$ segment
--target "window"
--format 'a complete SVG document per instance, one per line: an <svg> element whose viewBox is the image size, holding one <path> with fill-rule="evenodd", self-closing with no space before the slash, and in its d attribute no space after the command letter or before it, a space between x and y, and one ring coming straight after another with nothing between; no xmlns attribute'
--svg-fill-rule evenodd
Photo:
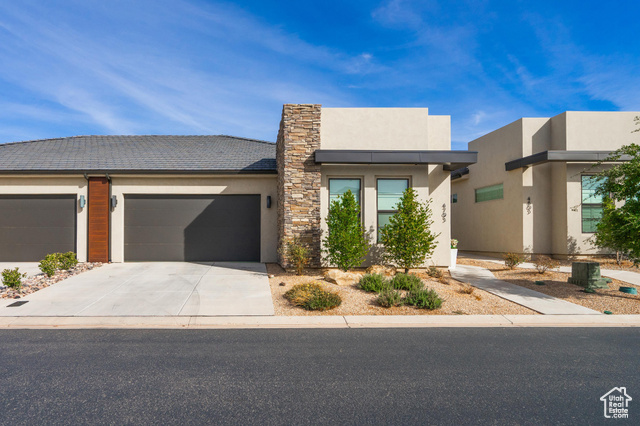
<svg viewBox="0 0 640 426"><path fill-rule="evenodd" d="M357 203L360 204L361 180L358 178L329 178L329 201L330 205L333 201L335 201L341 196L349 190L353 193Z"/></svg>
<svg viewBox="0 0 640 426"><path fill-rule="evenodd" d="M582 186L581 194L582 206L582 233L593 233L596 231L596 227L602 216L602 196L596 193L597 189L602 182L602 178L591 175L583 175L581 180Z"/></svg>
<svg viewBox="0 0 640 426"><path fill-rule="evenodd" d="M453 194L452 195L452 204L454 204L458 202L458 195L459 194L455 193Z"/></svg>
<svg viewBox="0 0 640 426"><path fill-rule="evenodd" d="M378 242L380 235L379 230L389 223L389 218L398 212L396 208L404 192L409 186L409 179L377 179L377 210Z"/></svg>
<svg viewBox="0 0 640 426"><path fill-rule="evenodd" d="M504 199L503 188L503 183L482 188L475 189L475 203L481 202L500 199Z"/></svg>

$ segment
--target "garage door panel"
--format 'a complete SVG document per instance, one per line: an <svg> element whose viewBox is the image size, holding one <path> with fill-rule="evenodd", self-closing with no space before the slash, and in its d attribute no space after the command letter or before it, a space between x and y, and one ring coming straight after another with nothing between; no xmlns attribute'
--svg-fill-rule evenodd
<svg viewBox="0 0 640 426"><path fill-rule="evenodd" d="M134 261L156 260L193 261L260 261L260 195L125 195L125 260Z"/></svg>
<svg viewBox="0 0 640 426"><path fill-rule="evenodd" d="M75 251L76 239L76 195L0 195L0 261L34 261L41 260L47 253Z"/></svg>

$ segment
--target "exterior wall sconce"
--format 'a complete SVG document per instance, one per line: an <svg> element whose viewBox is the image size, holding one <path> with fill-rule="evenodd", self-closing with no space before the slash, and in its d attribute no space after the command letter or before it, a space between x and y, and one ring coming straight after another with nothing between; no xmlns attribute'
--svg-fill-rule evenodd
<svg viewBox="0 0 640 426"><path fill-rule="evenodd" d="M267 208L271 208L272 200L271 196L267 196L266 199L266 206Z"/></svg>
<svg viewBox="0 0 640 426"><path fill-rule="evenodd" d="M79 206L80 208L84 208L86 205L86 200L84 195L80 195L79 200Z"/></svg>
<svg viewBox="0 0 640 426"><path fill-rule="evenodd" d="M117 205L117 199L116 195L113 195L110 200L111 208L113 211Z"/></svg>
<svg viewBox="0 0 640 426"><path fill-rule="evenodd" d="M527 214L531 214L532 210L532 208L531 197L528 197L527 202L526 208Z"/></svg>

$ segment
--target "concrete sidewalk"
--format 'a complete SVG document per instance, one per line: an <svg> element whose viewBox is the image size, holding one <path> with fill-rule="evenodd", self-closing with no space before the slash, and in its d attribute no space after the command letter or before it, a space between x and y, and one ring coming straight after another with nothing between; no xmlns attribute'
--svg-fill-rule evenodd
<svg viewBox="0 0 640 426"><path fill-rule="evenodd" d="M417 315L395 316L380 315L376 316L271 316L191 317L0 317L0 330L5 329L216 329L277 328L410 328L433 327L640 327L640 315Z"/></svg>
<svg viewBox="0 0 640 426"><path fill-rule="evenodd" d="M497 279L489 270L480 267L465 265L458 265L455 270L450 271L452 277L459 281L467 283L505 299L526 307L540 313L547 315L599 315L599 312L557 298Z"/></svg>

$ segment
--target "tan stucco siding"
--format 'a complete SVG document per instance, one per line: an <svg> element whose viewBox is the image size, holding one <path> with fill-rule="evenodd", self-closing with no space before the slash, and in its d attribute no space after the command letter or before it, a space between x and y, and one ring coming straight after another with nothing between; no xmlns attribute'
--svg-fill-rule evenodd
<svg viewBox="0 0 640 426"><path fill-rule="evenodd" d="M259 175L250 176L236 175L234 176L203 176L199 177L187 176L182 177L162 176L112 176L112 194L118 198L118 206L112 211L111 240L112 262L124 262L124 195L129 194L253 194L261 196L261 262L277 262L277 179L275 175ZM272 202L270 209L266 207L266 196L271 196Z"/></svg>
<svg viewBox="0 0 640 426"><path fill-rule="evenodd" d="M76 199L79 199L80 195L87 197L87 183L83 176L56 176L52 175L42 176L28 176L7 176L0 177L0 194L11 195L15 194L34 195L61 194L76 194ZM82 262L86 261L87 249L87 208L82 209L77 202L76 219L76 247L78 260Z"/></svg>
<svg viewBox="0 0 640 426"><path fill-rule="evenodd" d="M450 211L449 207L450 189L449 179L450 173L443 171L442 166L412 166L400 165L396 166L324 165L322 169L321 194L321 206L322 230L324 235L327 231L326 219L329 208L329 178L361 178L362 198L361 202L363 222L366 230L370 233L372 242L377 241L377 178L408 178L412 187L417 191L420 201L431 200L431 205L433 224L431 229L435 233L440 234L437 240L437 247L433 255L423 266L435 265L442 266L449 266L450 260ZM373 256L364 265L379 261ZM443 222L442 209L444 204L446 216Z"/></svg>

